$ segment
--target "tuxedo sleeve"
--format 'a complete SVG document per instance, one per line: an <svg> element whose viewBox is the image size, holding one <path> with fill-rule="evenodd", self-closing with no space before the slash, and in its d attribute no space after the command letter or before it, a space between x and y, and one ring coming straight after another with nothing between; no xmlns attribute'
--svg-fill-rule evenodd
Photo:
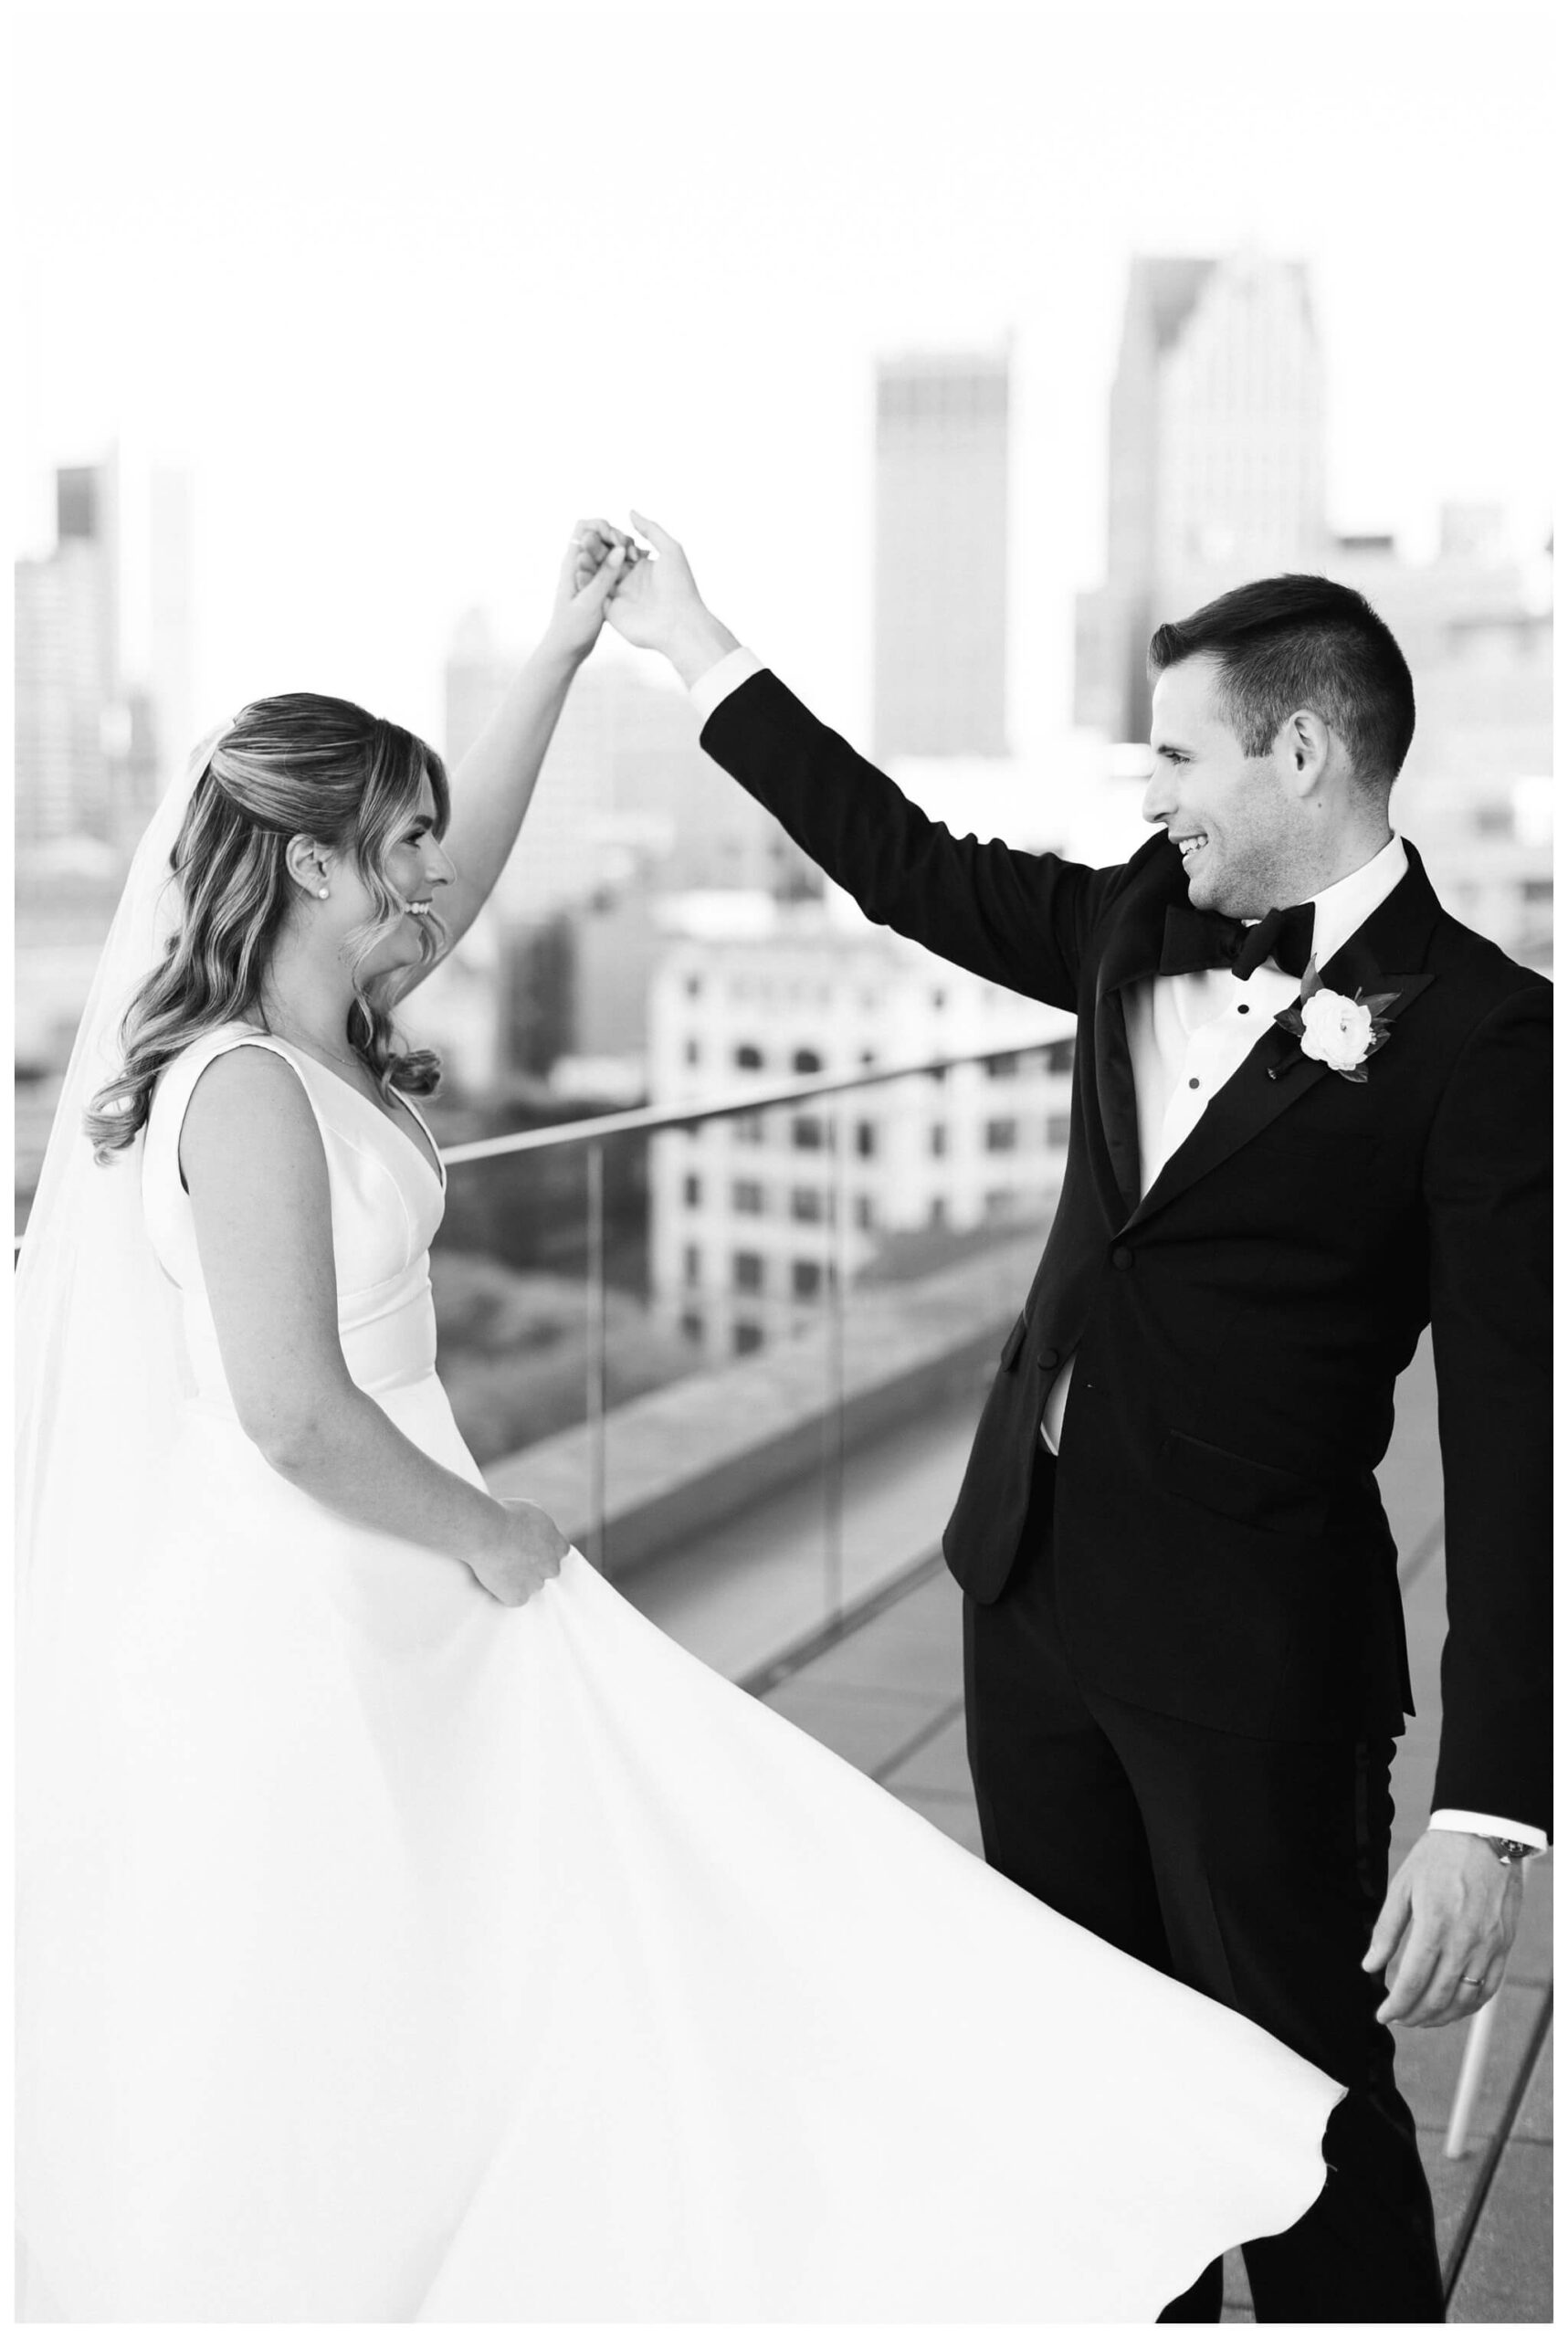
<svg viewBox="0 0 1568 2338"><path fill-rule="evenodd" d="M1432 1319L1444 1483L1448 1630L1441 1662L1443 1722L1433 1806L1511 1814L1551 1835L1552 1458L1551 1354L1551 985L1540 982L1504 999L1470 1036L1448 1084L1430 1133L1425 1166Z"/></svg>
<svg viewBox="0 0 1568 2338"><path fill-rule="evenodd" d="M791 837L877 922L885 924L983 977L1069 1011L1076 1009L1086 940L1120 868L1097 871L1050 854L1029 854L999 842L956 837L913 805L892 782L812 714L771 671L756 672L723 697L700 731L702 748L775 816Z"/></svg>

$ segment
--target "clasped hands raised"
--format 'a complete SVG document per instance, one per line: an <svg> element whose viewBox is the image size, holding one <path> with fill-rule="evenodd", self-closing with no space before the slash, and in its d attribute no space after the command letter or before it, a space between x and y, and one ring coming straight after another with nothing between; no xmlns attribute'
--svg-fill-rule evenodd
<svg viewBox="0 0 1568 2338"><path fill-rule="evenodd" d="M551 628L562 648L578 658L587 655L606 618L633 646L665 651L679 667L685 648L707 662L734 643L705 609L681 545L657 523L634 511L631 515L636 535L598 516L578 521L562 564Z"/></svg>

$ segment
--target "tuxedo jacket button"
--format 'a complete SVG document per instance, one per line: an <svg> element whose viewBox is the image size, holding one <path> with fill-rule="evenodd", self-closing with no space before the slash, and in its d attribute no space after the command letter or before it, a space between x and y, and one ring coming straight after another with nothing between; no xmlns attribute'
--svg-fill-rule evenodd
<svg viewBox="0 0 1568 2338"><path fill-rule="evenodd" d="M1037 1367L1042 1371L1052 1370L1059 1361L1058 1351L1053 1347L1047 1347L1041 1351L1037 1359Z"/></svg>
<svg viewBox="0 0 1568 2338"><path fill-rule="evenodd" d="M1111 1263L1116 1269L1124 1270L1130 1269L1133 1263L1134 1253L1131 1248L1124 1246L1119 1246L1111 1252Z"/></svg>

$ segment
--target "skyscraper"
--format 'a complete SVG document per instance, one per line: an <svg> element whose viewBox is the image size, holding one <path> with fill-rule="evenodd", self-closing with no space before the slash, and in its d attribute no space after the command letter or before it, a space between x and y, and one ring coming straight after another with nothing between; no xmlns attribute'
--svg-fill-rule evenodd
<svg viewBox="0 0 1568 2338"><path fill-rule="evenodd" d="M1225 258L1136 258L1132 264L1118 366L1110 398L1107 581L1102 590L1079 596L1076 719L1122 740L1146 736L1150 699L1143 661L1153 627L1250 576L1291 568L1321 568L1327 545L1322 368L1304 264L1243 252Z"/></svg>
<svg viewBox="0 0 1568 2338"><path fill-rule="evenodd" d="M16 834L24 848L81 837L124 848L142 829L159 788L190 745L188 515L184 478L169 470L128 465L119 451L99 464L64 468L56 473L56 543L51 552L16 563Z"/></svg>
<svg viewBox="0 0 1568 2338"><path fill-rule="evenodd" d="M1009 359L1003 353L931 353L885 360L878 366L875 575L874 732L878 757L1005 754L1005 654L1008 490Z"/></svg>

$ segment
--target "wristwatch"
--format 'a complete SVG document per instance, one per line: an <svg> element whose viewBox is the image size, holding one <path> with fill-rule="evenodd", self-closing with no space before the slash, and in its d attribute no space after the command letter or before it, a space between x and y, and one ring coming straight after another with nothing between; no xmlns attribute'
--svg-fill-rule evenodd
<svg viewBox="0 0 1568 2338"><path fill-rule="evenodd" d="M1492 1851L1504 1867L1521 1863L1534 1854L1539 1847L1510 1838L1487 1835L1479 1837Z"/></svg>

